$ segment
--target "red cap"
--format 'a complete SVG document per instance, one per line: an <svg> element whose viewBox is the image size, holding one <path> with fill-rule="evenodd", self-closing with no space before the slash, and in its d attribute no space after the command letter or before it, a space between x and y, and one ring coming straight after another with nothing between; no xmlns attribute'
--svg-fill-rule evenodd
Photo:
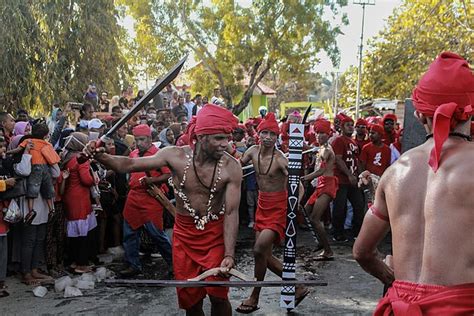
<svg viewBox="0 0 474 316"><path fill-rule="evenodd" d="M364 118L359 118L356 123L355 125L357 126L362 125L366 126L367 128L369 124L368 123Z"/></svg>
<svg viewBox="0 0 474 316"><path fill-rule="evenodd" d="M384 127L378 124L371 124L370 127L370 131L372 131L376 132L380 134L380 136L383 136L384 134Z"/></svg>
<svg viewBox="0 0 474 316"><path fill-rule="evenodd" d="M315 133L319 133L321 132L330 135L331 131L331 124L328 120L324 119L317 119L314 123L314 129Z"/></svg>
<svg viewBox="0 0 474 316"><path fill-rule="evenodd" d="M132 131L134 136L136 137L141 136L146 136L151 137L151 130L149 126L145 124L141 124L136 126L135 126Z"/></svg>
<svg viewBox="0 0 474 316"><path fill-rule="evenodd" d="M258 126L257 130L260 134L260 132L265 130L273 132L277 135L279 134L280 130L278 124L277 120L276 122L275 114L271 112L269 112L261 122Z"/></svg>

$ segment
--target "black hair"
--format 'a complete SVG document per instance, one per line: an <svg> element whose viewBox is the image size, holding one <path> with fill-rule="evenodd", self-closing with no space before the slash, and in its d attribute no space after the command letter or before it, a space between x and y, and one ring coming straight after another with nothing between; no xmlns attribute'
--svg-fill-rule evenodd
<svg viewBox="0 0 474 316"><path fill-rule="evenodd" d="M114 106L113 106L111 110L112 114L115 110L119 109L117 110L121 110L121 107L118 105Z"/></svg>
<svg viewBox="0 0 474 316"><path fill-rule="evenodd" d="M2 111L0 113L0 123L3 123L7 118L9 114L8 112Z"/></svg>
<svg viewBox="0 0 474 316"><path fill-rule="evenodd" d="M28 112L24 109L19 109L17 112L17 116L21 114L27 114L28 116Z"/></svg>
<svg viewBox="0 0 474 316"><path fill-rule="evenodd" d="M35 138L39 139L43 139L49 134L49 130L48 126L44 123L38 123L32 126L32 131L31 135Z"/></svg>
<svg viewBox="0 0 474 316"><path fill-rule="evenodd" d="M85 103L81 106L80 113L80 118L83 118L86 110L87 108L92 109L93 109L92 105L89 103Z"/></svg>

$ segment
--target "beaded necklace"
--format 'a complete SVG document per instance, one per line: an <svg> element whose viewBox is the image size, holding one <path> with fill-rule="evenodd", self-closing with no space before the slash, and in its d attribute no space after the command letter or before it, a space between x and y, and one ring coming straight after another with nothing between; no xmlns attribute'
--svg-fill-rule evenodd
<svg viewBox="0 0 474 316"><path fill-rule="evenodd" d="M206 205L206 213L204 216L200 217L197 211L191 206L190 201L186 194L183 191L186 179L187 173L193 161L193 157L188 154L186 155L187 161L183 174L183 178L178 188L174 183L171 176L168 180L168 182L182 200L185 208L190 214L193 218L195 223L196 229L200 230L204 230L205 226L209 221L214 220L218 220L219 216L211 212L211 206L214 195L216 191L218 182L221 180L221 172L223 163L222 158L218 161L217 166L217 176L211 185L210 189L210 193L208 201ZM223 203L222 207L218 215L223 215L225 212L225 203Z"/></svg>

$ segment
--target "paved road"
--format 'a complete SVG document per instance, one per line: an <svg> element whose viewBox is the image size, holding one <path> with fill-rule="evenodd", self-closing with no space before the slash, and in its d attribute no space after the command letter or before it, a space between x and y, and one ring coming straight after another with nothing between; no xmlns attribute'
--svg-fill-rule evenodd
<svg viewBox="0 0 474 316"><path fill-rule="evenodd" d="M0 315L67 315L71 314L90 315L184 315L178 308L174 288L111 288L99 283L94 290L84 291L84 296L76 298L63 298L61 293L55 293L52 288L44 298L37 298L32 295L31 288L21 284L15 277L9 277L7 281L11 296L0 300ZM331 262L314 262L311 258L315 256L311 235L307 232L300 231L298 237L298 278L313 278L328 282L328 287L314 287L311 293L292 314L297 315L369 315L376 305L376 301L381 296L382 286L378 281L363 272L351 256L351 244L334 244L336 260ZM249 275L253 273L253 259L251 255L251 248L253 241L253 233L248 228L242 228L238 245L238 269ZM260 310L252 315L285 315L286 311L279 308L279 288L267 288L262 290L260 304ZM161 259L147 260L145 278L165 276L166 270L164 263ZM233 288L230 292L230 298L234 309L250 292L250 288ZM206 314L210 315L210 306L206 300L205 307ZM268 279L278 279L268 271ZM118 269L118 263L109 267L113 269ZM277 249L276 253L281 257L281 249Z"/></svg>

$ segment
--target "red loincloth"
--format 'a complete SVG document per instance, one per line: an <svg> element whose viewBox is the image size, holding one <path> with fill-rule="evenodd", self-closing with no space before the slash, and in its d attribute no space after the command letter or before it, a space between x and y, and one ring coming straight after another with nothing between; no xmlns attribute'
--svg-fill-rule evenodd
<svg viewBox="0 0 474 316"><path fill-rule="evenodd" d="M445 286L418 284L405 281L395 281L390 288L384 298L381 299L374 312L374 316L403 315L411 316L432 315L474 315L474 283L455 285L457 286Z"/></svg>
<svg viewBox="0 0 474 316"><path fill-rule="evenodd" d="M203 231L196 229L193 217L176 214L173 235L173 267L176 280L186 280L195 277L212 268L219 267L224 257L225 250L223 232L223 216L219 216L218 221L211 221L207 223ZM178 301L180 309L188 309L195 305L208 295L224 299L228 298L228 287L207 287L202 288L177 288ZM209 281L228 280L224 278L211 276L205 279Z"/></svg>
<svg viewBox="0 0 474 316"><path fill-rule="evenodd" d="M287 191L277 192L265 192L259 191L257 207L255 215L255 223L254 227L255 231L262 231L265 229L269 229L277 233L279 237L274 244L278 244L285 239L285 234L288 197Z"/></svg>
<svg viewBox="0 0 474 316"><path fill-rule="evenodd" d="M311 196L307 202L308 205L314 205L318 197L319 197L323 194L327 194L328 195L333 199L337 196L336 195L338 188L338 181L337 177L333 176L322 176L318 177L318 183L315 191Z"/></svg>

